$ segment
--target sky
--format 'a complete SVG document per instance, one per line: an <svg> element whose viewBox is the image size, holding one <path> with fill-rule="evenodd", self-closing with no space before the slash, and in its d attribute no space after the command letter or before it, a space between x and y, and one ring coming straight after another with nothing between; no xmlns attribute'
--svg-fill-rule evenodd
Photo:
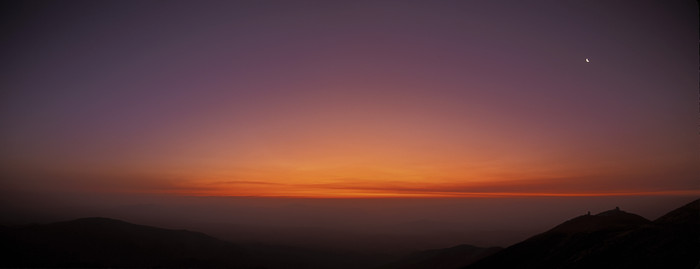
<svg viewBox="0 0 700 269"><path fill-rule="evenodd" d="M700 196L700 154L698 80L698 10L694 1L199 1L8 1L2 11L0 147L3 191L55 194L153 195L159 197L219 196L320 198L420 198L658 196Z"/></svg>

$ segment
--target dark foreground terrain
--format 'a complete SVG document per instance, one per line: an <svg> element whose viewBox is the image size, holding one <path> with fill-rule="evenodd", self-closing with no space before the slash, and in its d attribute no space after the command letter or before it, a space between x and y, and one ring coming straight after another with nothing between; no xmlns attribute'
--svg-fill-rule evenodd
<svg viewBox="0 0 700 269"><path fill-rule="evenodd" d="M1 227L0 236L3 252L0 267L50 267L73 268L115 267L220 268L366 268L375 265L377 261L362 259L350 254L283 246L278 246L247 244L237 244L217 239L201 233L183 230L172 230L134 224L107 218L85 218L71 221L40 225L32 225L16 227Z"/></svg>
<svg viewBox="0 0 700 269"><path fill-rule="evenodd" d="M161 267L216 268L357 268L406 269L431 268L438 269L481 268L700 268L700 198L653 221L618 209L609 210L595 215L583 215L567 221L543 233L506 248L482 248L469 245L461 245L448 248L422 251L392 262L357 254L281 246L238 244L220 240L201 233L183 230L172 230L133 224L108 218L87 218L64 222L18 226L0 226L0 243L3 249L0 267Z"/></svg>
<svg viewBox="0 0 700 269"><path fill-rule="evenodd" d="M647 220L640 216L615 209L595 215L583 215L565 222L548 231L525 240L477 262L466 268L472 269L483 268L690 268L700 268L700 199L668 213L654 221Z"/></svg>

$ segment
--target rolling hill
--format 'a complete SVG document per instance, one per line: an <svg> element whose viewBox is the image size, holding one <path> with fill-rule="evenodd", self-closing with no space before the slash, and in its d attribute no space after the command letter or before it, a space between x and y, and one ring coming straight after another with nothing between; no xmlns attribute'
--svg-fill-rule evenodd
<svg viewBox="0 0 700 269"><path fill-rule="evenodd" d="M71 221L11 227L4 226L0 227L0 244L3 250L3 257L0 261L0 267L59 267L63 268L148 267L167 267L224 268L310 268L365 268L373 266L349 254L285 246L255 245L250 244L242 245L220 240L201 233L183 230L172 230L134 224L118 220L105 218L85 218Z"/></svg>
<svg viewBox="0 0 700 269"><path fill-rule="evenodd" d="M489 268L698 268L700 260L700 198L682 207L672 211L652 222L639 216L616 209L603 212L596 215L585 215L574 218L555 227L550 230L509 247L464 268L474 269Z"/></svg>
<svg viewBox="0 0 700 269"><path fill-rule="evenodd" d="M549 230L506 248L482 248L469 245L460 245L449 248L421 251L382 266L375 260L361 260L361 255L297 247L234 243L218 239L199 232L166 229L134 224L109 218L86 218L62 222L16 226L0 226L0 245L3 251L0 267L69 267L73 268L138 267L252 268L285 268L304 269L331 268L348 269L353 268L418 269L422 268L443 269L465 268L470 269L493 268L700 268L700 198L652 221L617 208L593 215L587 214L570 219Z"/></svg>

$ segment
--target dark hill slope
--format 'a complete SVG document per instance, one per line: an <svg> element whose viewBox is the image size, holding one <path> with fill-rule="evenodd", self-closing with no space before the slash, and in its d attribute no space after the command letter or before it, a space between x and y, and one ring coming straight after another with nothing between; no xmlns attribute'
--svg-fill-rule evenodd
<svg viewBox="0 0 700 269"><path fill-rule="evenodd" d="M611 210L592 216L588 215L580 216L565 222L544 233L537 235L466 267L471 269L476 268L695 268L700 260L700 226L694 225L698 211L698 200L674 211L656 221L651 222L639 216L618 210Z"/></svg>
<svg viewBox="0 0 700 269"><path fill-rule="evenodd" d="M43 225L34 225L15 227L5 227L2 231L2 242L7 257L1 262L3 267L175 267L224 267L231 266L247 268L263 265L250 251L200 233L182 230L171 230L132 224L117 220L102 218L88 218Z"/></svg>
<svg viewBox="0 0 700 269"><path fill-rule="evenodd" d="M640 216L622 211L618 209L614 209L600 213L596 215L583 215L567 221L546 232L551 234L558 233L564 234L585 233L590 233L594 232L627 229L650 223L650 221Z"/></svg>
<svg viewBox="0 0 700 269"><path fill-rule="evenodd" d="M653 222L658 224L665 225L700 225L700 199L698 199L668 213L662 216Z"/></svg>
<svg viewBox="0 0 700 269"><path fill-rule="evenodd" d="M0 267L43 267L82 268L129 267L150 268L155 267L178 268L281 268L366 268L350 257L340 256L336 253L315 251L291 247L254 245L239 245L217 239L200 233L183 230L172 230L133 224L113 219L99 218L88 218L49 224L12 227L0 226L0 245L3 251Z"/></svg>

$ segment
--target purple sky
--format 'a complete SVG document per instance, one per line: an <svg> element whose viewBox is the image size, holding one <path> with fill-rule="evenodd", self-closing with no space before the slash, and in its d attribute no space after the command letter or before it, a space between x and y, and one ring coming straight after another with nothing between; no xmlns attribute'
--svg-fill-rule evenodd
<svg viewBox="0 0 700 269"><path fill-rule="evenodd" d="M474 189L508 193L555 193L700 191L700 146L698 136L698 39L697 6L694 1L12 1L3 8L1 154L5 189L36 190L102 190L209 195L311 196L338 190L328 195L425 195L431 193L454 195Z"/></svg>

